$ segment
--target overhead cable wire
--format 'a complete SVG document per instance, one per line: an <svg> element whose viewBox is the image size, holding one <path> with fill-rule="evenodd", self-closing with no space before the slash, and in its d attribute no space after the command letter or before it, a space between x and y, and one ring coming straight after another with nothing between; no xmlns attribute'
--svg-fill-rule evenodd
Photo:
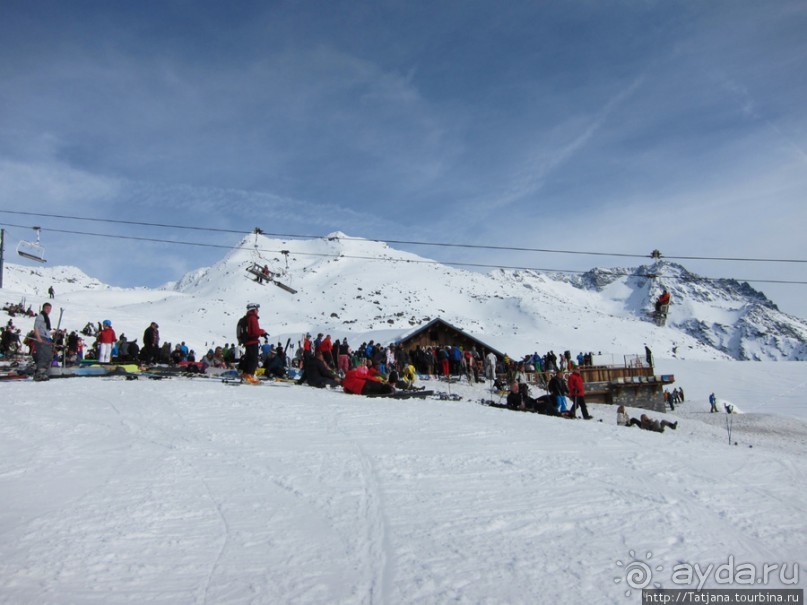
<svg viewBox="0 0 807 605"><path fill-rule="evenodd" d="M105 219L93 217L81 217L65 215L20 211L0 210L0 213L31 216L36 216L46 218L64 219L93 222L155 227L203 231L231 233L236 233L243 234L244 230L225 229L210 227L201 227L181 225L175 225L145 222L114 219Z"/></svg>
<svg viewBox="0 0 807 605"><path fill-rule="evenodd" d="M367 241L390 244L503 251L544 253L633 258L651 258L653 254L645 254L540 248L440 242L432 242L413 240L379 239L344 236L331 238L346 241ZM95 222L165 228L224 233L245 234L245 230L179 225L110 219L105 219L20 211L0 210L2 213ZM807 259L756 258L750 257L719 257L668 255L661 255L662 258L673 260L688 260L775 263L807 263ZM284 239L324 239L323 235L270 233L260 229L260 233L266 236Z"/></svg>
<svg viewBox="0 0 807 605"><path fill-rule="evenodd" d="M300 256L307 256L329 258L344 258L357 260L395 262L438 266L443 265L519 271L532 271L540 273L586 274L589 270L554 269L511 265L477 263L453 261L443 262L426 259L409 259L387 258L375 256L352 255L343 253L333 254L286 250L276 250L252 247L251 251L268 254L283 254L287 253ZM76 235L178 245L231 250L236 247L231 245L143 237L47 228L46 231ZM742 282L807 285L807 281L776 280L764 279L717 278L697 276L686 277L672 276L663 276L655 274L640 274L610 270L610 274L616 276L629 276L648 279L662 278L670 280L713 281L723 281L727 280ZM20 228L31 228L27 226L5 223L9 226ZM361 238L354 238L359 241L369 241Z"/></svg>

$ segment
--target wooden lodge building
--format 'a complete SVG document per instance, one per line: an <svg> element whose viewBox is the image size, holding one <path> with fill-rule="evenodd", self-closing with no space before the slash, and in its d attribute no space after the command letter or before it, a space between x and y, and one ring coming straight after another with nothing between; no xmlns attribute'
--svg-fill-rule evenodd
<svg viewBox="0 0 807 605"><path fill-rule="evenodd" d="M674 382L674 375L656 375L652 364L648 364L644 356L634 355L626 355L622 365L596 365L579 367L585 386L587 403L602 403L641 408L665 413L664 387ZM408 351L418 346L423 348L452 346L457 345L464 349L475 348L483 359L491 351L501 360L505 355L486 343L437 317L399 339L398 344ZM528 374L533 396L541 395L549 378L549 372L533 372Z"/></svg>
<svg viewBox="0 0 807 605"><path fill-rule="evenodd" d="M504 354L485 343L440 318L436 318L399 339L398 344L408 351L418 346L423 348L432 347L459 346L464 350L475 347L483 359L492 351L499 359L504 359Z"/></svg>
<svg viewBox="0 0 807 605"><path fill-rule="evenodd" d="M652 364L647 364L642 356L626 356L624 365L600 365L579 367L583 379L587 403L603 403L641 408L663 413L667 411L664 399L664 386L674 383L674 375L656 375Z"/></svg>

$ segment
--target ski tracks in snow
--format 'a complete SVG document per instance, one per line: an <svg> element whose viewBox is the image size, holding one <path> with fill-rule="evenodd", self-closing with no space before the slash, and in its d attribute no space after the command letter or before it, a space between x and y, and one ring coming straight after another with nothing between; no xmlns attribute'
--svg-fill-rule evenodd
<svg viewBox="0 0 807 605"><path fill-rule="evenodd" d="M206 490L209 497L215 508L223 528L223 536L220 547L211 565L205 581L202 593L202 603L206 604L209 602L211 586L217 569L225 553L230 537L230 527L221 505L217 500L212 491L208 482L200 475L200 478Z"/></svg>
<svg viewBox="0 0 807 605"><path fill-rule="evenodd" d="M341 419L344 412L337 411L338 407L332 407L331 429L344 437L348 442L354 452L359 465L360 493L357 522L363 525L360 539L358 549L363 558L362 566L367 574L366 580L368 587L364 592L367 596L365 602L369 605L382 605L390 601L390 590L393 580L394 572L393 568L394 554L389 539L389 531L384 505L383 492L376 467L372 457L355 437L349 433Z"/></svg>
<svg viewBox="0 0 807 605"><path fill-rule="evenodd" d="M199 589L197 600L205 605L209 602L211 587L216 572L227 548L231 533L229 524L221 503L217 498L203 473L193 461L194 455L198 456L203 450L200 439L190 437L195 435L185 417L180 413L174 400L166 400L162 409L177 420L178 424L167 429L158 426L151 420L134 421L125 417L118 406L112 401L109 405L121 419L121 423L129 432L133 438L142 440L167 450L177 450L178 435L184 435L180 442L191 455L182 457L181 464L191 471L201 485L210 502L222 529L219 547L211 562L203 584Z"/></svg>
<svg viewBox="0 0 807 605"><path fill-rule="evenodd" d="M390 562L391 548L388 542L388 531L382 493L377 474L372 459L358 442L353 444L360 462L362 484L361 513L360 518L364 521L366 533L365 542L363 547L367 568L370 572L370 586L368 591L369 605L381 605L388 602L388 589L392 575Z"/></svg>

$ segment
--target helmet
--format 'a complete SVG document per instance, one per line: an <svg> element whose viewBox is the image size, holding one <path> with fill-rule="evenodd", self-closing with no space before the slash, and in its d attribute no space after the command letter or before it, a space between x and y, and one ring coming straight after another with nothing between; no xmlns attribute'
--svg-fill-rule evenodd
<svg viewBox="0 0 807 605"><path fill-rule="evenodd" d="M257 309L261 306L259 304L255 303L250 303L246 305L247 310Z"/></svg>
<svg viewBox="0 0 807 605"><path fill-rule="evenodd" d="M103 321L103 325L106 326L111 326L112 324L110 320L107 319Z"/></svg>

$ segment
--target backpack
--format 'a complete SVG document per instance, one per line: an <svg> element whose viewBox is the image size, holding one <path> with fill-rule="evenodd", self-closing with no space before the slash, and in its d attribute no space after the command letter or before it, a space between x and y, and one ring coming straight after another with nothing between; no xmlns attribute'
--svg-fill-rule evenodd
<svg viewBox="0 0 807 605"><path fill-rule="evenodd" d="M238 344L243 345L247 338L247 328L248 322L246 314L238 321L236 331L236 337Z"/></svg>

